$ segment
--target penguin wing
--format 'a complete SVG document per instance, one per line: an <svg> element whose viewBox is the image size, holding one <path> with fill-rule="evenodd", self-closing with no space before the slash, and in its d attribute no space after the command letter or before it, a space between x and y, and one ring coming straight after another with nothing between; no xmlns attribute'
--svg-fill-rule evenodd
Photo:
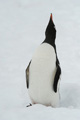
<svg viewBox="0 0 80 120"><path fill-rule="evenodd" d="M29 69L31 62L32 61L30 61L26 69L26 85L28 89L29 87Z"/></svg>
<svg viewBox="0 0 80 120"><path fill-rule="evenodd" d="M57 68L56 73L54 78L53 89L55 92L56 94L57 90L57 87L58 81L60 77L61 73L61 69L59 64L57 64Z"/></svg>

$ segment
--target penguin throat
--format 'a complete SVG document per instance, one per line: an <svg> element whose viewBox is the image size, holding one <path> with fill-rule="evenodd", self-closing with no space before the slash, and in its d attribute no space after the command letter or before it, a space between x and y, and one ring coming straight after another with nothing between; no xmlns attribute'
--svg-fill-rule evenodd
<svg viewBox="0 0 80 120"><path fill-rule="evenodd" d="M51 38L47 37L46 38L43 43L47 43L54 47L55 45L55 40Z"/></svg>

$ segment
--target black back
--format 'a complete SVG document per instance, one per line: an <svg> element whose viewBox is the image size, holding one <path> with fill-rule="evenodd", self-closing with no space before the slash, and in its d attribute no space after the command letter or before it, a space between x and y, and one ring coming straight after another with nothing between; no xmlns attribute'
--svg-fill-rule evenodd
<svg viewBox="0 0 80 120"><path fill-rule="evenodd" d="M59 78L60 78L61 72L60 64L58 59L57 54L55 42L56 36L56 29L52 19L52 18L51 16L48 24L48 25L46 29L45 35L46 37L44 41L43 42L43 43L47 43L54 47L54 48L56 55L56 66L57 70L56 68L56 73L54 78L53 89L56 93L57 91L57 86ZM52 14L51 15L52 17Z"/></svg>

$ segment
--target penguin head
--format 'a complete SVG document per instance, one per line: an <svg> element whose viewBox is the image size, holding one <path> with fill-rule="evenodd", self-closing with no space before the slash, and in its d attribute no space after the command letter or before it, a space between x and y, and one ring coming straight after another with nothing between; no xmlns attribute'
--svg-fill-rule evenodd
<svg viewBox="0 0 80 120"><path fill-rule="evenodd" d="M48 39L52 39L53 41L54 42L55 42L56 34L56 30L55 26L53 22L52 13L51 13L49 22L47 27L46 30L45 35L47 40Z"/></svg>

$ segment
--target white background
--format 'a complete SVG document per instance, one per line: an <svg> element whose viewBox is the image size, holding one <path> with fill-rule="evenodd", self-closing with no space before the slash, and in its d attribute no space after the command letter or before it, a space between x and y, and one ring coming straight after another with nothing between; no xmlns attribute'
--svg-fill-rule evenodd
<svg viewBox="0 0 80 120"><path fill-rule="evenodd" d="M79 120L80 118L80 0L0 0L0 120L55 120ZM61 82L60 87L60 95L61 93L60 105L58 108L46 107L42 105L33 105L32 107L26 108L26 107L30 102L27 89L26 90L25 70L28 64L31 59L34 52L38 46L42 43L45 38L45 32L47 25L49 21L50 13L53 13L53 20L55 24L57 31L57 36L56 41L57 51L62 70Z"/></svg>

